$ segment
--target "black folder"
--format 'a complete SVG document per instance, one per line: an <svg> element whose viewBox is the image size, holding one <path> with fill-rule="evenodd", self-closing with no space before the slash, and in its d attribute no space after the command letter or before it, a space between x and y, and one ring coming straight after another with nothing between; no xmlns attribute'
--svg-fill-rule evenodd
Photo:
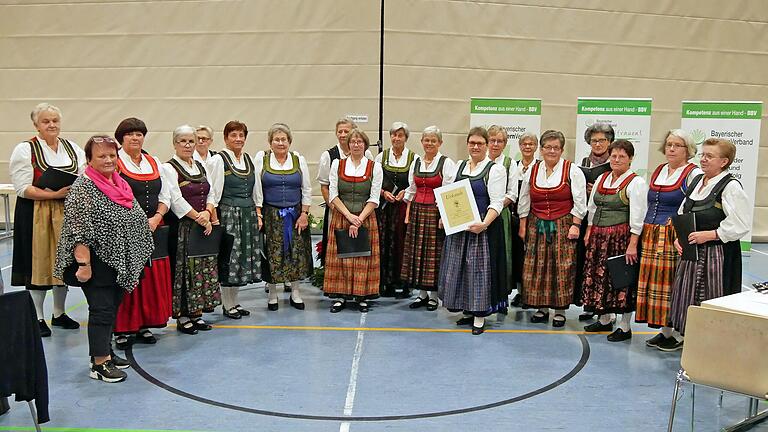
<svg viewBox="0 0 768 432"><path fill-rule="evenodd" d="M337 256L340 258L347 258L371 256L371 244L369 238L369 231L364 227L359 227L357 238L350 238L348 230L334 230L335 234L337 250Z"/></svg>
<svg viewBox="0 0 768 432"><path fill-rule="evenodd" d="M210 234L206 236L204 233L205 228L199 225L194 225L190 231L187 249L187 255L192 258L197 257L216 256L219 254L223 231L223 228L219 225L214 225Z"/></svg>
<svg viewBox="0 0 768 432"><path fill-rule="evenodd" d="M606 264L607 270L611 279L612 285L614 290L623 290L636 287L638 282L639 270L639 262L635 262L634 264L626 264L626 254L607 258Z"/></svg>
<svg viewBox="0 0 768 432"><path fill-rule="evenodd" d="M153 233L154 249L151 258L152 260L164 258L169 256L168 247L169 235L170 227L166 225L161 226L157 226Z"/></svg>
<svg viewBox="0 0 768 432"><path fill-rule="evenodd" d="M35 186L42 189L49 189L53 191L57 191L63 188L71 185L77 179L78 175L67 172L51 167L47 168L35 183Z"/></svg>
<svg viewBox="0 0 768 432"><path fill-rule="evenodd" d="M682 260L696 261L698 258L698 249L696 244L689 244L688 238L691 233L696 231L695 213L687 213L682 215L676 215L671 218L677 235L678 241L682 249Z"/></svg>
<svg viewBox="0 0 768 432"><path fill-rule="evenodd" d="M593 167L585 167L581 166L579 167L583 172L585 177L588 184L590 183L594 184L600 175L606 172L611 171L610 163L606 163Z"/></svg>

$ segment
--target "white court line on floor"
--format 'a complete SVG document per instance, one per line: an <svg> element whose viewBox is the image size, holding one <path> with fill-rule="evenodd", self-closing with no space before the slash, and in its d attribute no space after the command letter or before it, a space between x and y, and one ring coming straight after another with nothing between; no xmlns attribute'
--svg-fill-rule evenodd
<svg viewBox="0 0 768 432"><path fill-rule="evenodd" d="M9 266L2 267L1 271L2 269L3 271L8 269L12 268L12 265L7 265Z"/></svg>
<svg viewBox="0 0 768 432"><path fill-rule="evenodd" d="M361 358L365 332L361 330L358 332L352 363L349 382L346 396L343 414L345 416L351 416L353 411L359 368L360 358ZM350 428L350 422L343 422L340 426L339 432L349 432ZM364 327L367 313L362 313L360 319L359 328Z"/></svg>
<svg viewBox="0 0 768 432"><path fill-rule="evenodd" d="M768 256L768 253L757 250L753 248L749 249L753 252L756 252L760 254Z"/></svg>

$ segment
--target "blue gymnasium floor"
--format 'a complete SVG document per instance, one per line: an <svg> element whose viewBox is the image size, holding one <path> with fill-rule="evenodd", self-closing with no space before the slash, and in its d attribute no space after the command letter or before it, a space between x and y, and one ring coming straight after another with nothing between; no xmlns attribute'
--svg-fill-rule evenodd
<svg viewBox="0 0 768 432"><path fill-rule="evenodd" d="M456 316L445 311L409 310L407 300L384 299L374 303L366 316L351 308L334 315L327 312L330 304L316 288L304 285L302 293L308 307L304 312L292 309L282 291L279 312L267 312L263 283L243 289L240 300L253 314L239 321L224 319L219 310L204 317L216 326L213 331L193 336L180 334L172 326L156 332L159 342L155 345L136 345L128 355L135 361L126 383L108 384L89 379L86 330L53 330L53 336L44 340L49 372L51 422L44 425L44 431L354 431L412 431L429 432L465 430L590 431L665 431L673 387L680 356L645 347L644 341L656 333L644 326L634 325L632 342L609 343L603 334L585 335L576 318L580 310L571 308L564 330L527 322L532 311L511 309L509 315L489 318L490 330L478 338L454 326ZM697 386L695 431L714 431L743 419L748 401L740 396L726 394L722 409L717 408L718 391ZM768 245L755 245L756 250L744 262L744 285L768 279ZM1 431L34 431L26 404L11 402L11 411L0 418ZM684 386L674 427L676 431L690 430L690 387ZM87 309L81 290L72 288L67 303L69 315L85 325ZM11 240L0 241L0 259L7 292L16 289L9 286ZM46 314L51 314L51 296L46 301ZM751 429L768 432L768 423Z"/></svg>

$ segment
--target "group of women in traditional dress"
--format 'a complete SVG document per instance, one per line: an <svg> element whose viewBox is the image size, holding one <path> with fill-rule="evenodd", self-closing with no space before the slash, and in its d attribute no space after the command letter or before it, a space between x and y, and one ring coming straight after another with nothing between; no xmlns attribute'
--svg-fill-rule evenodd
<svg viewBox="0 0 768 432"><path fill-rule="evenodd" d="M487 315L507 312L509 305L536 309L529 321L546 324L563 328L570 304L584 307L580 320L598 319L584 328L589 332L609 332L608 341L629 340L632 312L636 321L663 330L646 344L665 350L680 349L687 305L739 290L740 260L738 241L750 228L750 213L742 187L726 170L735 157L735 146L726 140L710 140L703 143L700 169L690 162L697 150L689 134L679 129L668 132L660 149L668 161L653 171L649 183L630 169L635 149L629 141L616 139L610 124L595 124L586 131L585 140L592 149L581 165L593 169L603 167L601 175L588 179L578 165L563 158L565 138L560 131L548 130L539 137L529 133L519 137L519 162L509 156L507 133L503 127L472 128L466 137L467 157L457 162L439 152L444 139L438 126L422 130L420 155L406 146L411 133L407 123L394 122L389 132L392 146L373 158L368 136L346 117L335 124L336 144L321 155L317 177L326 207L320 260L325 267L323 293L332 300L330 311L337 314L353 301L361 312L369 311L369 301L380 296L410 297L412 289L419 292L409 308L435 311L441 302L447 310L462 313L456 324L471 326L473 335L483 333ZM212 329L201 317L221 304L224 316L235 320L250 314L237 300L240 287L265 280L268 311L278 310L278 283L289 293L289 304L300 311L305 308L298 282L313 274L313 262L309 226L311 182L306 159L290 148L294 138L288 125L276 122L267 132L268 148L250 156L244 149L249 131L244 123L230 120L223 129L224 150L212 152L213 130L206 126L180 126L173 131L174 156L164 164L142 149L148 127L138 118L127 118L116 127L117 173L129 186L156 240L167 237L167 253L156 253L147 261L137 286L124 296L116 313L113 331L119 348L158 340L150 329L164 326L172 316L180 333L193 334ZM31 114L39 135L18 145L11 158L11 174L18 194L12 284L26 286L32 292L43 336L50 335L42 310L46 290L54 288L54 326L78 328L64 312L65 285L54 276L51 251L56 249L68 186L55 191L35 185L48 168L79 175L85 167L85 155L75 143L59 138L61 111L42 103ZM481 217L465 231L445 236L434 193L436 188L467 179ZM607 271L607 259L615 257L640 266L638 286L615 288ZM694 212L701 224L689 239L676 239L672 215ZM217 253L201 255L190 252L191 240L217 231L221 238ZM368 238L368 250L352 257L340 256L337 238L357 239ZM699 261L680 261L676 243L697 243ZM614 331L615 314L622 314ZM726 278L715 277L721 269Z"/></svg>

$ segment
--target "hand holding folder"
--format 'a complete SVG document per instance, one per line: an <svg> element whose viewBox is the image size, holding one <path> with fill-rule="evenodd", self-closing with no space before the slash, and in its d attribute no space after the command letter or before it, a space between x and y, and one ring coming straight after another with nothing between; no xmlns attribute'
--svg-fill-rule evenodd
<svg viewBox="0 0 768 432"><path fill-rule="evenodd" d="M340 258L347 258L371 256L371 244L369 238L369 233L367 228L361 226L358 229L358 234L356 238L349 237L349 231L344 229L334 231L337 249L337 256Z"/></svg>
<svg viewBox="0 0 768 432"><path fill-rule="evenodd" d="M639 263L627 264L626 259L626 255L620 255L608 258L606 264L607 270L611 279L613 289L618 291L636 287L638 282L639 270Z"/></svg>
<svg viewBox="0 0 768 432"><path fill-rule="evenodd" d="M215 256L219 255L222 241L223 229L220 225L216 225L212 226L212 232L208 235L204 235L205 227L196 224L192 226L188 239L187 252L187 257L198 257Z"/></svg>

